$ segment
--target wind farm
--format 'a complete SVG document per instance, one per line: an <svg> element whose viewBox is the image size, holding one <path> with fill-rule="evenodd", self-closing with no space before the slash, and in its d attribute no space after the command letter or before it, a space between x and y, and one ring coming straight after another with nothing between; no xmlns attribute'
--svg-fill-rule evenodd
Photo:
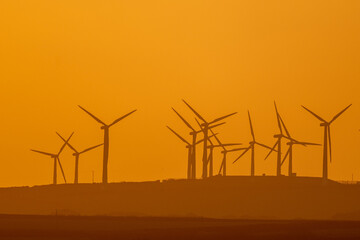
<svg viewBox="0 0 360 240"><path fill-rule="evenodd" d="M275 176L282 177L282 167L287 159L288 165L288 177L296 177L297 175L293 170L293 145L300 145L304 147L313 146L321 146L321 144L312 142L300 141L294 139L287 128L275 102L274 102L276 121L279 133L273 136L276 140L275 144L271 147L256 140L252 119L249 110L247 114L252 139L247 147L238 147L243 143L223 143L218 136L213 130L221 126L226 126L226 122L220 122L238 113L236 112L221 116L211 121L205 120L190 104L183 100L185 105L195 117L195 124L192 124L187 120L179 112L172 108L175 113L190 131L191 140L188 140L170 127L166 126L174 135L184 143L187 150L187 156L185 161L187 166L185 175L188 180L200 179L196 177L198 161L197 154L201 149L197 150L199 144L203 145L202 149L202 172L201 179L211 178L217 176L227 177L227 154L232 153L241 152L239 156L233 160L233 164L243 157L248 151L251 151L250 162L250 172L249 177L255 177L255 145L270 150L264 160L268 159L272 152L276 152L276 171ZM57 132L56 133L63 143L57 154L31 149L31 151L44 155L50 156L54 160L53 173L53 185L57 184L57 166L59 165L63 176L64 182L67 183L64 171L59 157L65 147L69 147L73 152L75 158L74 177L74 184L79 184L79 161L80 155L104 145L102 162L103 168L102 184L108 184L109 128L116 124L136 111L134 110L117 119L110 124L106 124L83 107L78 107L85 112L102 125L101 128L104 132L104 142L87 148L79 152L70 142L73 132L67 140ZM336 115L328 122L304 106L301 107L321 121L320 127L324 127L323 158L323 167L322 178L326 185L328 178L328 154L329 152L331 162L332 157L330 129L330 125L346 111L350 108L352 104L350 104ZM214 151L220 148L221 160L214 157ZM282 144L287 144L287 149L284 155ZM218 171L214 169L215 161L219 167ZM266 174L259 174L256 176L266 176ZM216 144L210 139L215 138ZM199 140L197 135L203 137ZM198 130L193 126L198 125ZM282 139L288 140L283 143ZM215 176L214 171L218 173Z"/></svg>
<svg viewBox="0 0 360 240"><path fill-rule="evenodd" d="M0 5L0 103L1 107L0 130L0 239L85 239L167 239L275 240L282 239L360 239L360 30L360 1L297 0L239 1L190 0L78 1L23 1L1 0Z"/></svg>
<svg viewBox="0 0 360 240"><path fill-rule="evenodd" d="M248 123L243 127L250 130L251 140L247 146L222 136L223 129L227 128L231 129L231 125L236 124L239 113L234 112L216 117L211 121L207 120L187 102L183 100L184 108L190 110L187 114L181 113L170 106L169 111L174 112L182 127L186 129L184 133L164 125L179 141L171 141L171 143L187 150L182 159L183 171L183 177L178 179L174 178L145 182L113 182L108 180L109 142L109 128L136 111L131 111L108 125L87 110L79 106L81 110L85 112L102 125L101 129L104 130L104 142L88 147L81 151L75 148L71 140L73 133L66 139L60 133L56 132L62 143L60 150L56 154L32 149L32 151L52 158L54 162L52 184L38 190L42 198L47 199L52 203L52 197L46 195L46 189L61 186L61 191L65 191L67 196L73 196L81 201L83 193L93 198L97 191L101 191L102 197L96 202L104 207L93 208L94 201L80 210L81 214L100 214L124 216L126 211L140 211L131 215L145 214L152 216L161 216L171 214L184 216L182 212L213 218L225 218L226 214L232 214L234 218L241 218L245 215L254 219L269 218L287 219L292 218L319 219L327 219L335 217L347 218L346 212L352 210L351 218L358 218L357 212L360 208L350 203L360 198L360 185L356 184L349 185L329 179L328 174L327 155L329 150L331 162L331 148L330 125L352 106L351 104L334 116L331 121L326 121L322 118L304 106L298 106L300 112L310 113L322 122L320 126L325 128L323 145L314 139L310 141L301 141L294 138L284 120L285 110L281 116L275 101L274 106L277 134L270 136L276 139L273 147L256 139L265 137L259 132L255 133L253 121L249 111L241 115L247 117ZM103 181L99 183L87 183L79 180L79 164L80 156L104 145L103 159L98 159L103 165ZM323 146L323 158L313 158L312 161L323 162L323 177L300 175L298 164L301 160L298 155L294 155L294 146L302 146L296 151L307 151L309 148ZM68 147L71 151L75 161L73 166L74 182L69 184L59 156ZM229 169L239 168L239 161L250 151L249 174L241 175L228 174ZM272 162L275 172L262 173L257 170L274 151L276 155L276 161ZM8 206L7 213L25 213L37 214L39 210L32 209L31 205L18 212ZM339 194L351 204L331 209ZM59 164L65 183L57 185L57 168ZM71 200L67 197L60 197L62 206L70 207L70 211L80 211L72 208L67 203ZM260 209L254 203L260 198L269 202ZM117 208L114 202L131 202L134 198L138 199L131 204L121 204ZM246 139L247 134L243 133L236 137L237 141ZM235 207L234 202L229 200L231 195L237 203L241 203L242 207ZM312 195L315 203L306 202L307 195ZM286 163L288 167L287 174L282 174L282 169ZM151 191L153 197L145 197L146 191ZM111 194L119 194L123 197L122 201ZM267 155L263 153L263 162L260 150L268 150ZM330 198L327 204L322 204L324 198ZM164 210L160 206L169 204L173 203ZM201 201L204 197L208 198L206 205ZM228 203L217 207L216 202ZM245 192L249 194L246 199L242 199ZM286 207L281 205L282 201L287 201ZM45 214L48 210L44 208L40 212ZM273 191L277 192L276 197L272 196ZM139 199L147 199L147 204ZM203 165L198 171L195 167ZM195 174L202 170L201 175ZM184 136L189 133L190 138ZM230 160L234 164L227 164ZM302 202L302 207L297 207ZM292 189L290 194L288 187ZM260 153L255 155L255 151ZM198 158L202 154L202 159ZM67 160L62 157L62 161Z"/></svg>
<svg viewBox="0 0 360 240"><path fill-rule="evenodd" d="M53 158L53 182L48 185L12 189L0 188L0 194L7 197L0 199L0 212L5 214L52 215L72 216L77 215L125 217L150 217L152 224L155 217L162 219L169 216L173 219L189 219L198 223L197 217L208 219L226 219L227 223L236 224L239 218L245 221L293 221L293 219L305 219L302 221L360 221L360 186L358 182L348 184L329 178L329 170L328 161L332 161L332 139L330 133L330 125L347 111L353 104L347 106L328 121L304 106L298 106L298 111L305 114L305 118L311 115L321 121L320 126L324 128L323 144L319 143L321 139L301 138L294 137L293 129L288 127L286 109L280 114L277 104L274 102L275 123L268 120L268 126L275 125L276 135L265 136L253 126L257 121L251 115L249 110L242 113L236 110L229 114L211 113L222 117L216 117L211 121L207 120L184 99L183 108L190 111L183 113L170 106L168 111L174 113L178 124L176 130L169 126L176 123L167 121L163 128L167 129L175 139L168 142L178 148L187 149L181 153L182 177L150 181L126 181L118 182L109 180L108 170L109 154L109 128L135 112L134 110L115 120L111 124L107 124L81 106L80 110L84 111L101 125L104 132L103 142L78 150L72 138L74 132L67 138L56 132L62 144L58 152L54 153L31 149L33 152ZM104 156L97 161L103 165L102 181L90 183L80 179L79 172L88 161L80 161L81 155L102 147ZM322 177L298 174L301 170L299 162L303 160L298 153L321 147L323 154L322 158L313 156L310 161L323 164ZM232 128L238 123L240 117L247 118L247 123L242 127L246 130L236 135L236 141L223 134L225 129L235 132ZM64 150L70 150L74 158L71 162L74 181L69 183L66 177L68 168L64 170L62 163L71 161L62 156ZM246 165L250 171L245 174L229 174L229 170L233 170ZM273 165L274 172L260 172L260 168L264 163ZM57 177L59 165L64 182L59 185ZM259 140L275 138L275 143L271 148L267 141ZM248 137L250 132L251 139L247 145L242 144ZM270 160L271 153L276 153L275 161ZM125 163L125 158L110 160ZM245 160L245 155L250 152L249 162ZM282 169L287 165L287 173Z"/></svg>

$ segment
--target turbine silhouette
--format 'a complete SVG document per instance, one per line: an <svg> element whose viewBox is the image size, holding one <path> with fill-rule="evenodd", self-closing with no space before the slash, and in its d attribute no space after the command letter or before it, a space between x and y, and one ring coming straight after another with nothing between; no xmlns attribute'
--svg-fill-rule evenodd
<svg viewBox="0 0 360 240"><path fill-rule="evenodd" d="M190 151L191 149L191 158L189 158L188 171L188 179L196 179L196 149L197 141L196 141L198 133L202 133L202 129L198 131L193 128L190 123L183 118L174 108L172 108L173 110L177 115L185 124L191 131L190 134L192 137L192 143L189 149ZM225 122L218 124L211 127L212 128L225 124Z"/></svg>
<svg viewBox="0 0 360 240"><path fill-rule="evenodd" d="M67 145L68 146L74 151L73 156L75 156L75 171L74 184L78 184L78 175L79 159L80 155L96 148L104 144L99 144L95 146L91 147L79 152L67 141L58 133L57 134Z"/></svg>
<svg viewBox="0 0 360 240"><path fill-rule="evenodd" d="M265 158L265 161L275 149L277 146L277 157L276 174L277 176L281 176L281 164L282 158L281 154L282 148L282 138L289 138L283 134L282 127L280 120L280 116L276 105L276 102L274 102L278 126L280 133L275 135L274 134L274 138L277 138L277 140L273 147Z"/></svg>
<svg viewBox="0 0 360 240"><path fill-rule="evenodd" d="M348 109L352 104L351 104L334 116L331 121L328 122L304 106L302 106L303 108L319 120L321 121L320 127L324 127L324 135L323 154L323 179L326 180L328 179L328 152L329 150L330 158L330 163L332 160L332 149L331 142L330 125Z"/></svg>
<svg viewBox="0 0 360 240"><path fill-rule="evenodd" d="M267 148L271 150L272 148L264 144L260 143L256 141L254 131L250 114L249 110L248 113L248 115L250 127L250 129L252 137L252 141L249 142L249 147L245 148L245 150L239 157L235 159L233 163L237 162L242 156L244 156L251 148L251 171L250 175L253 176L255 175L255 145L261 146L262 147Z"/></svg>
<svg viewBox="0 0 360 240"><path fill-rule="evenodd" d="M210 145L207 146L207 149L209 149L208 159L206 165L207 163L208 169L209 178L213 176L213 152L214 148L221 147L220 145L214 145L211 140L210 137L208 140L210 144ZM213 134L214 137L214 134L211 129L223 124L226 124L224 123L226 122L211 126L209 128ZM203 128L197 118L195 118L196 121L200 128L203 129ZM230 146L232 146L232 144L227 145Z"/></svg>
<svg viewBox="0 0 360 240"><path fill-rule="evenodd" d="M101 126L101 129L104 130L104 142L103 161L103 171L102 182L104 183L108 183L108 164L109 146L109 128L117 123L130 115L136 111L138 110L134 110L115 120L115 121L108 125L106 124L98 118L88 111L79 105L78 104L79 107L94 119L103 126Z"/></svg>
<svg viewBox="0 0 360 240"><path fill-rule="evenodd" d="M193 150L196 146L198 144L204 141L204 139L198 141L192 144L191 144L175 131L171 128L168 126L166 127L176 136L182 141L185 143L186 143L186 147L188 150L188 160L187 177L189 179L193 179L191 175L192 175L190 170L191 168L192 163L193 159ZM216 134L213 135L209 137L210 138L216 135Z"/></svg>
<svg viewBox="0 0 360 240"><path fill-rule="evenodd" d="M201 115L184 100L183 101L188 107L199 119L203 121L203 123L201 124L204 136L203 153L203 160L202 158L203 166L203 171L202 178L207 178L208 168L207 146L208 142L208 132L211 125L215 123L233 115L237 113L237 112L232 113L215 119L214 120L209 122L204 119Z"/></svg>
<svg viewBox="0 0 360 240"><path fill-rule="evenodd" d="M61 153L67 144L67 143L71 138L74 133L73 132L70 136L61 147L57 154L45 152L37 150L31 149L31 151L45 155L49 156L54 160L53 175L53 184L56 185L57 183L57 163L59 164L62 174L63 178L65 183L67 183L65 175L61 164L60 159L59 157Z"/></svg>
<svg viewBox="0 0 360 240"><path fill-rule="evenodd" d="M225 144L221 143L221 142L217 136L215 136L215 138L219 145L216 146L216 145L213 147L220 147L223 149L221 153L223 154L223 157L221 165L219 170L219 174L220 176L222 170L223 172L223 176L226 176L227 174L227 153L230 152L240 151L246 149L244 148L238 148L229 150L225 148L227 147L225 146L243 145L240 143L233 143ZM213 131L211 130L210 130L211 132Z"/></svg>
<svg viewBox="0 0 360 240"><path fill-rule="evenodd" d="M321 144L314 143L308 142L304 142L302 141L300 142L291 137L291 136L281 116L279 116L281 123L285 131L289 141L287 143L288 147L289 146L287 151L281 163L281 167L286 160L288 158L289 161L288 166L288 176L290 176L290 177L295 175L293 172L293 145L297 145L310 146L308 145L320 146Z"/></svg>

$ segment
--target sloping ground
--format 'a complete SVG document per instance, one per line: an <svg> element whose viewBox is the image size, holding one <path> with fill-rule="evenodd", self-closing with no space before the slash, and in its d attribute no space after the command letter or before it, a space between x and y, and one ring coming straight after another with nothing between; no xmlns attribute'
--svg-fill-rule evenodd
<svg viewBox="0 0 360 240"><path fill-rule="evenodd" d="M152 182L98 184L91 184L44 186L9 188L0 188L0 213L7 214L39 214L86 215L142 216L195 216L219 218L272 219L360 219L360 185L345 185L330 181L326 184L319 178L295 177L297 178L264 176L254 177L237 177L215 177L204 180L173 180Z"/></svg>

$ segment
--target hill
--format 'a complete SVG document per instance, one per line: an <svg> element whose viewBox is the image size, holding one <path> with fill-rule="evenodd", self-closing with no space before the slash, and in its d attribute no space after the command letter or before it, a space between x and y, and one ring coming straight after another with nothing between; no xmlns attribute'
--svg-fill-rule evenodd
<svg viewBox="0 0 360 240"><path fill-rule="evenodd" d="M131 182L100 184L69 184L26 187L0 188L0 213L4 214L77 215L143 216L192 217L262 219L323 219L360 220L360 185L350 185L329 181L325 185L321 178L301 177L283 177L261 176L254 177L244 176L234 176L224 177L218 176L203 180L171 180L148 182Z"/></svg>

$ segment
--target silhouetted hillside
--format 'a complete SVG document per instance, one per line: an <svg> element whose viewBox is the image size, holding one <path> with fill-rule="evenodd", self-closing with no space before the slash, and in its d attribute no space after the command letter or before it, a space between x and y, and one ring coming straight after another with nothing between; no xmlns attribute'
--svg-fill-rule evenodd
<svg viewBox="0 0 360 240"><path fill-rule="evenodd" d="M29 187L5 188L0 189L0 213L7 214L32 214L87 215L140 216L169 216L174 217L195 216L219 218L273 219L360 219L360 185L345 185L330 181L325 185L321 178L299 177L272 177L268 176L251 177L215 177L204 180L169 180L165 181L130 183L132 182L103 184L53 185Z"/></svg>

